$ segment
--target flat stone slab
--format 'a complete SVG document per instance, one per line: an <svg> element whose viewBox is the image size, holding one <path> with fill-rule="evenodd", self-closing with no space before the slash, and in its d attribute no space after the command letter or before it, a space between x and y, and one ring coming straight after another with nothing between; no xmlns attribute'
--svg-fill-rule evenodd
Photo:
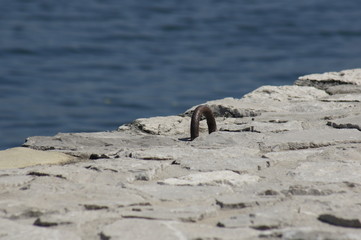
<svg viewBox="0 0 361 240"><path fill-rule="evenodd" d="M205 204L193 205L179 206L180 204L176 206L168 206L164 207L160 206L149 206L133 208L132 211L121 212L123 218L128 219L137 219L160 220L165 220L169 221L173 220L175 221L177 220L183 222L196 222L208 217L216 216L218 210L217 206L209 204L209 205Z"/></svg>
<svg viewBox="0 0 361 240"><path fill-rule="evenodd" d="M259 168L265 168L270 165L270 160L259 157L253 155L247 154L239 148L223 148L215 150L209 149L200 149L196 151L193 155L186 157L179 161L180 165L185 168L192 170L202 171L209 171L228 170L238 172L248 172L255 171Z"/></svg>
<svg viewBox="0 0 361 240"><path fill-rule="evenodd" d="M361 69L349 69L351 70L346 70L338 72L330 72L319 74L312 74L299 77L299 78L295 83L296 85L303 86L313 86L321 89L327 87L325 88L332 86L346 84L357 85L361 85Z"/></svg>
<svg viewBox="0 0 361 240"><path fill-rule="evenodd" d="M320 129L316 130L312 130L296 131L292 131L276 134L278 135L271 136L262 143L262 149L269 152L278 151L297 150L323 147L330 146L338 144L344 144L361 143L361 132L357 130L344 129L340 130L334 129Z"/></svg>
<svg viewBox="0 0 361 240"><path fill-rule="evenodd" d="M257 232L252 230L246 229L226 231L215 227L210 227L206 225L199 225L196 227L192 224L184 224L172 221L153 221L138 219L127 219L123 220L120 220L112 224L105 227L100 234L101 238L106 239L156 239L185 239L208 239L212 238L229 239L236 239L240 236L250 239L257 236ZM153 230L157 229L157 231Z"/></svg>
<svg viewBox="0 0 361 240"><path fill-rule="evenodd" d="M337 94L335 95L329 96L322 99L322 101L329 102L351 102L349 103L356 102L361 102L361 95L359 94Z"/></svg>
<svg viewBox="0 0 361 240"><path fill-rule="evenodd" d="M282 123L284 124L279 124L279 122L274 121L264 122L260 122L256 121L258 122L249 122L247 123L237 122L224 125L220 128L220 131L237 132L257 132L261 133L274 132L274 133L281 132L296 130L303 130L302 123L299 121L287 121Z"/></svg>
<svg viewBox="0 0 361 240"><path fill-rule="evenodd" d="M245 184L250 184L255 183L261 179L257 176L245 174L241 175L231 171L211 171L213 172L208 172L196 173L181 177L177 178L169 178L159 182L161 184L173 185L180 186L200 186L205 185L214 186L221 185L239 186Z"/></svg>
<svg viewBox="0 0 361 240"><path fill-rule="evenodd" d="M227 186L181 186L175 187L174 185L156 184L149 184L141 186L133 186L135 190L139 191L145 196L149 198L158 199L161 201L168 201L199 202L209 202L207 201L215 202L215 197L221 194L229 193L233 190Z"/></svg>
<svg viewBox="0 0 361 240"><path fill-rule="evenodd" d="M263 86L250 93L245 95L243 99L251 101L258 101L262 100L266 101L285 102L299 102L310 101L322 98L328 95L325 91L317 89L313 87L305 86L299 86L293 85L291 86Z"/></svg>
<svg viewBox="0 0 361 240"><path fill-rule="evenodd" d="M54 150L70 154L82 158L90 159L109 158L114 158L118 157L118 152L122 152L129 147L142 147L165 146L171 146L177 141L177 137L173 139L168 137L162 136L139 134L131 132L115 131L110 132L82 133L60 133L51 137L45 137L41 136L29 137L23 145L24 146L39 150Z"/></svg>
<svg viewBox="0 0 361 240"><path fill-rule="evenodd" d="M307 162L301 163L299 167L292 171L296 179L304 181L325 182L343 182L347 181L352 182L361 182L361 178L360 174L358 174L361 170L361 166L357 166L358 161L352 162L354 161L327 161L327 165L325 162Z"/></svg>
<svg viewBox="0 0 361 240"><path fill-rule="evenodd" d="M257 206L268 204L275 200L272 198L257 196L252 196L252 198L244 196L244 194L236 193L232 193L234 194L225 194L220 196L216 198L216 203L223 209L239 209Z"/></svg>
<svg viewBox="0 0 361 240"><path fill-rule="evenodd" d="M184 134L185 129L189 128L190 122L190 118L186 118L178 116L170 116L166 117L141 118L136 120L130 124L119 127L118 131L133 129L132 128L149 134L158 135L168 135L170 136Z"/></svg>
<svg viewBox="0 0 361 240"><path fill-rule="evenodd" d="M35 165L54 164L63 164L75 161L74 157L62 153L56 152L49 152L39 151L27 148L18 147L11 149L0 151L0 169L19 168L31 166Z"/></svg>
<svg viewBox="0 0 361 240"><path fill-rule="evenodd" d="M51 229L41 228L35 226L31 226L24 224L19 224L9 220L0 219L0 237L6 239L24 239L25 235L27 239L31 240L46 239L55 239L53 240L70 239L78 240L82 239L77 235L71 232L67 231L63 231L55 229Z"/></svg>
<svg viewBox="0 0 361 240"><path fill-rule="evenodd" d="M280 162L294 162L303 161L307 160L307 158L316 154L324 151L324 149L320 148L309 148L311 149L306 149L296 150L298 151L291 150L275 152L270 152L265 154L264 156L269 159L270 159L276 164Z"/></svg>
<svg viewBox="0 0 361 240"><path fill-rule="evenodd" d="M172 222L164 221L150 221L135 219L127 219L123 220L120 220L110 225L106 226L100 234L102 239L147 239L151 240L168 239L187 239L185 235L172 226ZM157 229L157 231L153 230Z"/></svg>
<svg viewBox="0 0 361 240"><path fill-rule="evenodd" d="M293 239L302 240L356 240L360 239L359 237L359 233L355 232L345 233L341 233L335 229L320 230L320 229L312 227L302 227L298 228L287 228L281 231L276 230L267 232L260 235L264 238L271 238L275 236L282 236L282 239L289 240L295 240Z"/></svg>
<svg viewBox="0 0 361 240"><path fill-rule="evenodd" d="M341 94L354 94L356 95L361 93L361 86L359 85L337 85L335 86L327 87L326 92L332 95Z"/></svg>

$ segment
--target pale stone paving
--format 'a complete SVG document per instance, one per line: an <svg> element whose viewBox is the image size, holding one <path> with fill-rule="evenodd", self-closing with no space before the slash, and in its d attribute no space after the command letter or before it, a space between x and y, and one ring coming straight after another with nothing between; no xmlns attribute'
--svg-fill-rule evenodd
<svg viewBox="0 0 361 240"><path fill-rule="evenodd" d="M208 135L206 122L202 120L200 137L189 142L190 117L196 105L178 116L138 119L111 132L84 133L64 133L49 137L29 137L23 147L0 151L0 239L204 239L361 239L361 94L360 85L361 68L336 73L314 74L300 77L293 86L263 86L240 99L230 98L206 102L216 117L218 131Z"/></svg>

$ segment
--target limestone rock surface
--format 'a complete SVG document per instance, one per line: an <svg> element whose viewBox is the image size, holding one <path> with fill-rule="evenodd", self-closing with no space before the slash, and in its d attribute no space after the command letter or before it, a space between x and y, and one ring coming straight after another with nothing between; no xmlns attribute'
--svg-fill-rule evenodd
<svg viewBox="0 0 361 240"><path fill-rule="evenodd" d="M313 74L302 76L296 81L296 85L305 86L313 86L319 88L326 88L331 86L346 85L361 85L361 68L357 69L344 70L339 72L330 72L319 74Z"/></svg>
<svg viewBox="0 0 361 240"><path fill-rule="evenodd" d="M206 102L216 117L218 131L208 134L206 120L201 120L199 137L190 142L189 124L195 106L176 116L157 117L138 119L113 131L89 133L60 133L54 136L39 136L29 137L22 147L0 151L0 239L154 239L305 239L336 239L351 240L360 239L361 205L361 68L300 77L293 86L263 86L239 99L229 98Z"/></svg>

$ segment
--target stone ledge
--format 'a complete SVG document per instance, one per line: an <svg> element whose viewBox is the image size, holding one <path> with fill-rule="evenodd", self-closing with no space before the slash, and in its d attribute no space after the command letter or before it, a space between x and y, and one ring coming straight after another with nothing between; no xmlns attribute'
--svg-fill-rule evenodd
<svg viewBox="0 0 361 240"><path fill-rule="evenodd" d="M201 134L193 141L189 141L189 131L190 117L195 106L176 116L138 119L111 132L83 133L62 133L48 137L29 137L23 147L0 151L0 235L10 238L95 239L290 239L360 239L360 216L356 214L360 212L361 179L360 175L361 143L360 119L361 113L360 68L336 73L314 74L302 77L292 86L263 86L239 99L229 98L205 102L215 112L218 131L208 135L206 122L201 120Z"/></svg>

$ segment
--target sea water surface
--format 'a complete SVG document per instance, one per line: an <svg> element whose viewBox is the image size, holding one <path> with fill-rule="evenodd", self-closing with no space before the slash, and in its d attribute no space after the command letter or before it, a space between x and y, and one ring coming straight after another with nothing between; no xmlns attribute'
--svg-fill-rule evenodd
<svg viewBox="0 0 361 240"><path fill-rule="evenodd" d="M0 150L21 145L27 136L42 135L53 135L59 132L74 132L114 130L120 125L141 117L179 114L191 107L209 100L231 97L238 98L262 85L279 85L292 84L298 76L317 72L334 71L361 67L361 0L304 0L300 1L280 0L267 1L263 0L79 0L75 1L59 0L2 0L0 10Z"/></svg>

